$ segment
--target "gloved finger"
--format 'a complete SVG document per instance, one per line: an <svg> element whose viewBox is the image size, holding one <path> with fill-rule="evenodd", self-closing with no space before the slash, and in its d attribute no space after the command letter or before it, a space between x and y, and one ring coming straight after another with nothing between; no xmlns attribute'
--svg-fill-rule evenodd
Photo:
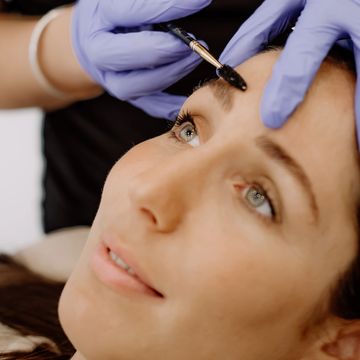
<svg viewBox="0 0 360 360"><path fill-rule="evenodd" d="M359 49L360 35L360 22L358 21L358 17L360 13L360 0L356 0L354 1L347 1L346 6L342 6L342 11L341 16L338 16L338 26L344 31L340 35L337 44L346 49L354 52L354 42L358 43L357 46Z"/></svg>
<svg viewBox="0 0 360 360"><path fill-rule="evenodd" d="M259 52L266 47L269 42L288 28L290 24L298 18L304 5L304 0L282 1L275 2L270 0L266 0L244 24L240 28L227 45L220 57L220 61L234 67L238 65Z"/></svg>
<svg viewBox="0 0 360 360"><path fill-rule="evenodd" d="M124 71L140 69L144 69L171 63L187 56L191 53L190 48L174 36L168 33L155 31L142 31L133 33L121 34L115 34L108 32L99 32L90 42L88 48L88 56L90 61L99 69L105 71Z"/></svg>
<svg viewBox="0 0 360 360"><path fill-rule="evenodd" d="M199 65L202 60L197 54L193 53L187 57L174 63L162 66L149 70L140 70L123 73L109 72L104 73L104 81L106 89L114 96L122 100L126 100L154 93L165 89L194 70Z"/></svg>
<svg viewBox="0 0 360 360"><path fill-rule="evenodd" d="M289 37L286 46L274 67L272 76L265 89L261 107L261 114L264 124L271 128L278 128L282 126L297 107L302 101L316 74L321 64L332 46L336 41L339 34L337 29L321 22L321 18L314 17L315 10L308 5L302 14L294 31Z"/></svg>
<svg viewBox="0 0 360 360"><path fill-rule="evenodd" d="M212 0L153 0L149 1L143 0L108 0L104 1L101 1L99 5L105 21L111 26L133 27L142 24L152 24L164 22L188 16L199 11L210 4Z"/></svg>
<svg viewBox="0 0 360 360"><path fill-rule="evenodd" d="M353 51L353 43L351 39L343 39L339 40L335 43L341 47L350 51Z"/></svg>
<svg viewBox="0 0 360 360"><path fill-rule="evenodd" d="M350 36L352 43L352 48L355 60L357 77L356 89L355 98L355 106L356 124L356 128L358 147L360 152L360 25L359 21L354 21L351 23L348 22L348 15L344 20L346 25L348 26L348 32ZM354 14L358 14L360 2L357 0L357 5L355 2L351 3L352 8L349 8L349 12Z"/></svg>
<svg viewBox="0 0 360 360"><path fill-rule="evenodd" d="M161 118L174 121L176 118L182 106L186 100L186 97L182 96L173 95L162 92L157 93L129 100L127 101L136 107L141 109L149 115L157 118Z"/></svg>

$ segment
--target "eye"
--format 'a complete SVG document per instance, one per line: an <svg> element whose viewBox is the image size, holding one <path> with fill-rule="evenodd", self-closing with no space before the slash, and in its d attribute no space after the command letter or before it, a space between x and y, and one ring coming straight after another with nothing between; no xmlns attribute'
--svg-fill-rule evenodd
<svg viewBox="0 0 360 360"><path fill-rule="evenodd" d="M259 186L255 185L246 186L242 193L246 202L249 207L253 209L262 216L269 218L275 218L275 213L273 205L270 199L264 189Z"/></svg>
<svg viewBox="0 0 360 360"><path fill-rule="evenodd" d="M193 147L196 147L200 145L200 141L198 133L193 117L190 113L185 113L179 115L175 123L175 124L170 133L171 137L175 138L178 141L188 144Z"/></svg>
<svg viewBox="0 0 360 360"><path fill-rule="evenodd" d="M192 146L195 147L200 145L199 138L197 131L194 125L190 123L186 123L179 129L178 133L178 137L179 135L180 139Z"/></svg>

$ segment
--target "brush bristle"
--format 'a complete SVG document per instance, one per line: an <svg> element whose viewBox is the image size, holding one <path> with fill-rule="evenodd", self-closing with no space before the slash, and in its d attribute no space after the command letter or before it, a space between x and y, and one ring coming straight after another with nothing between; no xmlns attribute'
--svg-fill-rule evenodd
<svg viewBox="0 0 360 360"><path fill-rule="evenodd" d="M243 78L230 66L225 64L219 69L218 70L218 75L231 85L243 91L247 91L247 85Z"/></svg>

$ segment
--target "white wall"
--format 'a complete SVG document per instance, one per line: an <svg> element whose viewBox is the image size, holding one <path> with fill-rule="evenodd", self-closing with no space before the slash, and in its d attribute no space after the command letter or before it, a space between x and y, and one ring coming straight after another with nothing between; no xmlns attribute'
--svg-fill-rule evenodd
<svg viewBox="0 0 360 360"><path fill-rule="evenodd" d="M41 119L41 113L37 108L12 111L0 111L0 234L0 252L11 252L39 239L42 233L41 228L40 208L41 204L41 188L42 164L40 135Z"/></svg>

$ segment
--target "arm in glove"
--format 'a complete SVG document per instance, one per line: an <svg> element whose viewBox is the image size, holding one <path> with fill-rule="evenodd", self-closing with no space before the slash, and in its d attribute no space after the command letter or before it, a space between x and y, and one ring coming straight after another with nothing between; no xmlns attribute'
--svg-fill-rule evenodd
<svg viewBox="0 0 360 360"><path fill-rule="evenodd" d="M269 127L276 128L281 127L296 108L301 103L321 64L331 48L337 41L347 39L354 52L357 68L357 73L360 74L360 0L266 0L242 26L223 52L221 60L232 65L236 65L257 53L262 49L275 37L281 33L291 24L297 21L295 29L289 37L286 46L274 68L272 77L266 87L261 107L261 113L264 123ZM360 128L360 81L357 85L356 104L357 123L358 135Z"/></svg>
<svg viewBox="0 0 360 360"><path fill-rule="evenodd" d="M172 96L161 92L189 73L200 63L201 59L179 40L170 34L161 32L151 31L151 25L187 16L200 10L209 4L212 0L153 0L149 1L139 0L79 0L75 7L72 28L73 46L77 57L82 67L93 79L110 93L119 99L131 102L153 116L169 118L173 118L184 101L184 97ZM155 101L164 100L157 106L152 106L152 102L148 95L153 96Z"/></svg>

